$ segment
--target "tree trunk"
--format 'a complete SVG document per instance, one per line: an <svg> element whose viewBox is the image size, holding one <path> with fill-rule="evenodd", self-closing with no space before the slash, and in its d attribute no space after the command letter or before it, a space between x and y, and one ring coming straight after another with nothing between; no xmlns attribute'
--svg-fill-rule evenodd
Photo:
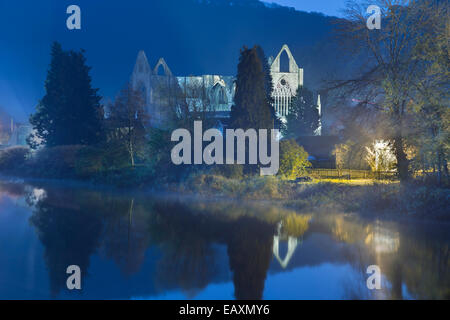
<svg viewBox="0 0 450 320"><path fill-rule="evenodd" d="M409 175L408 160L406 154L404 150L404 143L403 138L401 134L397 134L397 135L394 140L394 150L397 162L397 169L400 181L403 182L407 181L410 177Z"/></svg>
<svg viewBox="0 0 450 320"><path fill-rule="evenodd" d="M443 167L445 178L448 179L449 175L448 167L448 163L444 155L443 160Z"/></svg>
<svg viewBox="0 0 450 320"><path fill-rule="evenodd" d="M129 143L129 151L130 155L131 165L133 167L135 166L134 155L133 144L130 140Z"/></svg>
<svg viewBox="0 0 450 320"><path fill-rule="evenodd" d="M440 150L438 150L437 153L438 168L438 172L437 179L438 185L441 185L442 177L442 159Z"/></svg>
<svg viewBox="0 0 450 320"><path fill-rule="evenodd" d="M134 155L132 148L131 147L130 154L131 162L131 166L133 167L135 166Z"/></svg>

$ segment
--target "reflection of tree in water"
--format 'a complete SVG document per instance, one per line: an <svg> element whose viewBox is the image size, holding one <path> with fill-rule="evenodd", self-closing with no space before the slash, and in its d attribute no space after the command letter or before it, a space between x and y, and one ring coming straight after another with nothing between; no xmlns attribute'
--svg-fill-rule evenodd
<svg viewBox="0 0 450 320"><path fill-rule="evenodd" d="M70 190L70 192L50 188L46 192L46 196L35 204L33 214L29 221L35 226L39 237L45 249L45 259L49 272L50 284L52 296L56 297L60 290L66 288L67 275L66 270L67 266L74 264L80 266L83 280L88 273L90 255L98 249L106 255L114 260L125 275L129 275L137 272L142 264L146 250L149 244L148 223L148 211L132 199L114 194L108 194L92 191Z"/></svg>
<svg viewBox="0 0 450 320"><path fill-rule="evenodd" d="M238 299L244 299L249 300L262 299L265 281L267 273L272 257L272 246L274 226L252 218L242 217L233 223L229 230L228 251L230 263L230 267L233 272L233 278L235 289L235 297Z"/></svg>
<svg viewBox="0 0 450 320"><path fill-rule="evenodd" d="M354 250L348 252L348 259L361 274L361 284L363 288L348 288L352 297L364 297L366 270L368 265L375 264L379 266L383 275L389 282L390 286L383 288L384 298L395 299L404 299L404 286L415 299L442 299L450 297L450 258L448 231L435 225L427 226L423 224L419 225L412 223L403 226L399 224L376 221L365 221L354 218L346 218L341 215L328 215L325 220L335 220L329 224L331 233L341 241L355 245Z"/></svg>
<svg viewBox="0 0 450 320"><path fill-rule="evenodd" d="M121 197L104 198L104 229L102 247L102 252L108 257L114 260L125 275L131 275L139 271L145 257L145 253L149 244L149 234L147 226L149 213L145 206L137 201L133 198Z"/></svg>
<svg viewBox="0 0 450 320"><path fill-rule="evenodd" d="M420 230L413 228L404 228L400 234L400 246L398 254L385 259L384 263L388 269L388 277L392 278L394 292L393 293L394 298L402 298L401 285L405 284L414 298L423 299L450 299L450 256L448 230L434 226L429 230ZM425 235L429 232L429 236Z"/></svg>
<svg viewBox="0 0 450 320"><path fill-rule="evenodd" d="M36 229L39 238L45 249L44 256L49 273L51 296L56 297L61 290L66 288L66 281L68 276L65 271L69 265L77 265L81 268L82 278L86 276L88 271L90 256L97 248L101 231L101 220L91 206L86 207L83 203L77 202L78 198L74 198L72 193L56 192L48 191L46 197L36 204L33 214L30 218L30 222Z"/></svg>
<svg viewBox="0 0 450 320"><path fill-rule="evenodd" d="M165 255L160 265L158 276L159 281L181 285L186 290L205 287L211 280L216 269L216 265L211 244L216 243L225 243L228 247L230 268L233 272L233 278L235 286L235 296L239 299L261 299L263 292L266 275L272 256L272 245L274 226L258 219L244 216L227 219L216 206L214 212L208 212L207 208L203 211L196 207L192 207L179 203L160 203L154 205L155 212L151 226L151 233L154 242L161 244ZM221 209L226 210L229 206Z"/></svg>
<svg viewBox="0 0 450 320"><path fill-rule="evenodd" d="M150 227L151 242L160 246L163 256L159 262L155 280L159 286L166 287L181 287L185 292L193 293L206 286L215 276L218 269L217 264L218 262L211 244L216 240L214 232L217 226L215 221L207 218L205 214L197 214L189 207L180 203L161 202L154 205L154 211L151 216Z"/></svg>

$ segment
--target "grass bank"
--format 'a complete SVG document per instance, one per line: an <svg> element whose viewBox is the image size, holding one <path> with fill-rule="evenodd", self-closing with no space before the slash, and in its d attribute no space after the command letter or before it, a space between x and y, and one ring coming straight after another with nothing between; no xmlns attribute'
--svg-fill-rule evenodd
<svg viewBox="0 0 450 320"><path fill-rule="evenodd" d="M305 210L337 210L351 212L356 212L362 215L385 215L401 217L411 217L438 220L450 220L450 189L421 185L413 182L409 184L401 184L397 182L387 181L357 180L315 180L311 182L297 183L273 177L249 177L242 179L229 179L222 176L200 174L189 177L184 183L171 186L172 191L214 197L220 197L262 201L266 200L279 201L281 206Z"/></svg>

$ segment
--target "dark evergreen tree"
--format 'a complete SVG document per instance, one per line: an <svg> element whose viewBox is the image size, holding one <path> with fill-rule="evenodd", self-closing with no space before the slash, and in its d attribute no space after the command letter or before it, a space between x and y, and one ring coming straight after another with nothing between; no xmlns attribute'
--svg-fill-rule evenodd
<svg viewBox="0 0 450 320"><path fill-rule="evenodd" d="M273 89L273 81L272 77L269 63L264 51L261 46L257 45L256 48L259 57L263 65L263 70L265 79L264 80L264 85L267 99L271 107L271 113L274 125L274 127L279 129L281 126L281 120L279 119L273 106L274 104L274 100L272 95Z"/></svg>
<svg viewBox="0 0 450 320"><path fill-rule="evenodd" d="M304 87L299 87L297 90L296 95L292 100L289 108L289 112L286 118L287 122L283 125L282 130L283 137L290 139L299 137L300 136L309 136L314 135L320 124L320 119L317 104L314 100L314 96L311 91Z"/></svg>
<svg viewBox="0 0 450 320"><path fill-rule="evenodd" d="M101 97L97 95L98 90L91 87L90 67L86 66L86 60L83 49L79 52L72 51L63 51L61 45L56 42L52 45L50 65L45 83L46 94L39 102L36 112L30 118L30 122L35 130L34 135L30 136L28 140L31 146L34 147L39 144L43 144L47 146L68 145L80 144L85 145L91 145L99 143L104 136L103 132L103 108L100 104Z"/></svg>
<svg viewBox="0 0 450 320"><path fill-rule="evenodd" d="M265 76L262 63L258 55L256 47L249 49L244 47L241 51L238 67L236 86L236 91L230 119L230 127L246 129L250 128L259 129L266 129L273 128L272 107L267 98L265 82Z"/></svg>

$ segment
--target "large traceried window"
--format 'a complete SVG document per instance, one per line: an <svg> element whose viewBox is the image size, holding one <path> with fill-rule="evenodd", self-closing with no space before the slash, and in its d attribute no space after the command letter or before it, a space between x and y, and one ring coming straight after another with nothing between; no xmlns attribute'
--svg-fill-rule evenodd
<svg viewBox="0 0 450 320"><path fill-rule="evenodd" d="M282 77L275 87L272 95L274 99L274 107L279 116L284 117L288 115L289 111L289 106L294 95L294 94L289 84L286 80Z"/></svg>

